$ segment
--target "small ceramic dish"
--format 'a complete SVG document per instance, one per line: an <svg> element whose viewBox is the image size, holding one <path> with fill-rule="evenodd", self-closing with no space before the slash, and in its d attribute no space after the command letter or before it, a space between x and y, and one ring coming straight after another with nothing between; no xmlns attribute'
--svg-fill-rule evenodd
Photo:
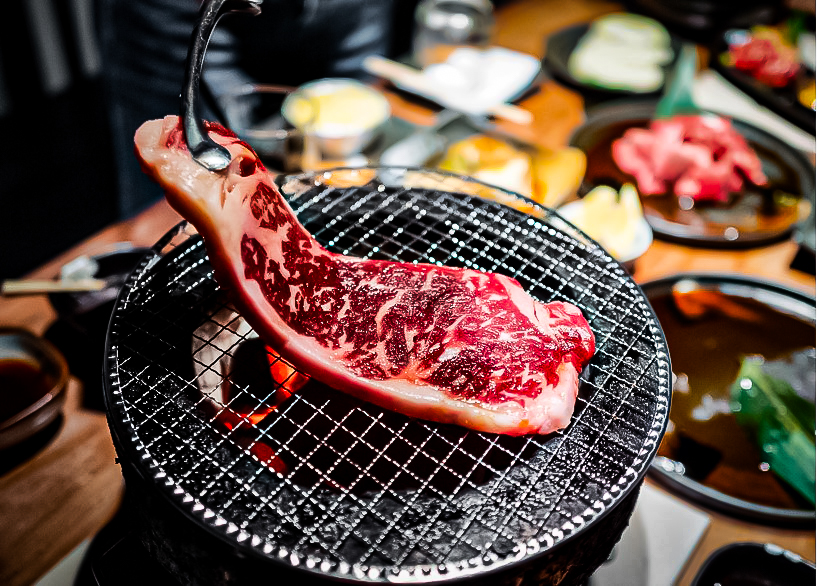
<svg viewBox="0 0 817 586"><path fill-rule="evenodd" d="M33 436L54 421L62 411L69 374L67 363L61 353L49 342L23 329L0 329L0 451L14 446Z"/></svg>
<svg viewBox="0 0 817 586"><path fill-rule="evenodd" d="M653 241L653 234L652 229L648 222L642 217L637 223L635 230L635 236L628 250L618 255L610 254L621 263L628 272L632 274L634 271L636 262L649 248ZM581 209L581 200L576 200L568 203L560 207L556 210L562 217L575 225L580 229L583 228L575 221Z"/></svg>
<svg viewBox="0 0 817 586"><path fill-rule="evenodd" d="M83 383L83 406L103 411L100 374L103 364L105 338L114 302L129 274L142 260L150 249L141 247L127 247L92 256L86 260L94 272L89 276L106 281L105 287L98 291L49 293L49 300L58 317L44 336L55 345L68 362L72 375Z"/></svg>
<svg viewBox="0 0 817 586"><path fill-rule="evenodd" d="M282 108L283 117L307 135L314 137L323 156L329 159L343 160L359 154L377 138L391 115L391 109L387 99L379 91L356 80L341 78L325 78L302 85L285 99ZM303 112L309 112L308 123L301 119Z"/></svg>

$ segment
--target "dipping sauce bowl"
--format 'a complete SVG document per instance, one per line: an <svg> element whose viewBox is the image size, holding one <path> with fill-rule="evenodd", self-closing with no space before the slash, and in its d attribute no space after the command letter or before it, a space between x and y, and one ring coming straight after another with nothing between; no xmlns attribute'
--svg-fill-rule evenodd
<svg viewBox="0 0 817 586"><path fill-rule="evenodd" d="M391 115L391 110L387 99L379 91L353 79L339 78L325 78L302 85L285 100L282 111L285 118L296 127L301 129L315 140L323 158L334 160L342 160L359 154L379 137L384 125Z"/></svg>
<svg viewBox="0 0 817 586"><path fill-rule="evenodd" d="M64 358L51 343L23 329L0 329L0 451L11 447L29 438L52 423L60 415L65 399L65 391L69 376L68 366Z"/></svg>

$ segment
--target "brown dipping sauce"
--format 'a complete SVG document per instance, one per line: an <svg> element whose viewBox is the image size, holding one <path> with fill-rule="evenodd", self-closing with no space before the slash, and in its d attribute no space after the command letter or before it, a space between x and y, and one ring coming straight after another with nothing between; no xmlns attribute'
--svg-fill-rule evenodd
<svg viewBox="0 0 817 586"><path fill-rule="evenodd" d="M744 193L733 195L729 203L721 204L710 202L697 203L691 210L680 209L678 197L673 193L643 196L641 200L646 216L660 219L676 226L666 228L672 231L702 237L718 237L723 235L726 228L732 226L742 233L759 233L785 231L801 217L797 205L775 206L768 211L765 197L757 187L746 181ZM618 168L612 156L612 144L630 128L646 128L649 120L626 120L621 122L611 123L600 130L596 141L587 151L587 168L584 181L586 188L603 184L618 188L628 182L636 185L635 179ZM749 141L750 145L761 159L771 187L782 192L799 196L801 188L795 171L779 154L757 143Z"/></svg>
<svg viewBox="0 0 817 586"><path fill-rule="evenodd" d="M764 471L759 449L729 411L730 386L737 377L742 357L759 354L769 360L781 359L795 351L815 347L815 325L750 298L728 295L718 291L705 290L684 293L681 305L686 312L681 311L672 294L650 297L651 302L668 341L673 371L680 379L673 392L670 416L671 424L657 454L685 464L686 476L727 495L757 504L784 509L813 510L812 506L790 489L772 471Z"/></svg>
<svg viewBox="0 0 817 586"><path fill-rule="evenodd" d="M42 370L36 362L22 358L2 358L0 362L0 424L8 420L39 400L51 391L57 380Z"/></svg>

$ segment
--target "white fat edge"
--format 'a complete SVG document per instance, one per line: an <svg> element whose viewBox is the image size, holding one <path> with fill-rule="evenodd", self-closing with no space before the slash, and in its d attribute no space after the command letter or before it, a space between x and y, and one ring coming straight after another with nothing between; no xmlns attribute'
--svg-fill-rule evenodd
<svg viewBox="0 0 817 586"><path fill-rule="evenodd" d="M141 155L167 182L172 184L189 199L210 208L214 201L219 201L223 180L214 178L212 173L194 161L186 151L164 147L170 135L176 130L178 123L178 116L168 116L163 119L148 121L137 130L137 143L145 143L138 149Z"/></svg>
<svg viewBox="0 0 817 586"><path fill-rule="evenodd" d="M560 429L567 426L574 411L578 388L578 374L572 363L565 361L557 369L558 382L556 386L551 386L543 380L540 385L540 392L535 398L529 397L520 397L523 412L527 414L530 426L537 430L547 430Z"/></svg>
<svg viewBox="0 0 817 586"><path fill-rule="evenodd" d="M499 275L500 279L504 286L512 303L530 322L535 327L545 336L551 338L557 337L551 326L551 320L549 314L545 309L544 305L539 303L529 295L518 285L506 277Z"/></svg>

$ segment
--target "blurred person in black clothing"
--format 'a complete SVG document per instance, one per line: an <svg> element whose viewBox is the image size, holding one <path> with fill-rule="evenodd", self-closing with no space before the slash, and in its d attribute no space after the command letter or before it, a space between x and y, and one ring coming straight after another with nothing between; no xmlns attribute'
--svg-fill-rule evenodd
<svg viewBox="0 0 817 586"><path fill-rule="evenodd" d="M203 76L204 81L216 96L231 87L250 82L295 86L322 77L363 77L362 61L368 54L388 55L404 49L389 45L395 13L402 17L413 12L398 0L263 0L261 14L253 17L241 14L224 16L209 42ZM200 0L96 0L97 22L103 62L103 81L112 134L118 179L119 214L121 218L131 217L163 196L161 189L142 173L133 151L133 135L144 121L178 113L187 51L191 35L198 18ZM399 24L411 27L411 20Z"/></svg>

